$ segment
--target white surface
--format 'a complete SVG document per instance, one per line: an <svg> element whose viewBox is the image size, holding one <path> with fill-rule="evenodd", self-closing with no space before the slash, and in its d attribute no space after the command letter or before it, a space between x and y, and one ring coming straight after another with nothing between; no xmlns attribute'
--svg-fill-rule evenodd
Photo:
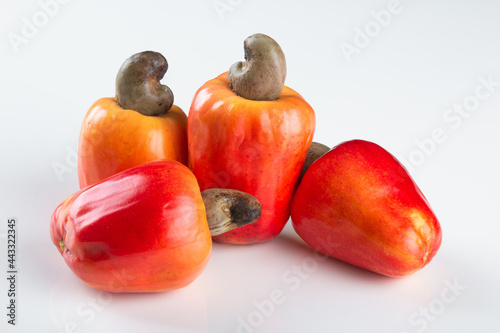
<svg viewBox="0 0 500 333"><path fill-rule="evenodd" d="M357 28L376 27L372 12L388 8L389 1L245 1L241 0L169 1L68 1L43 22L39 1L0 1L1 54L0 71L0 169L0 260L3 273L7 270L5 226L9 217L18 218L18 315L16 327L6 324L7 279L0 279L1 331L6 332L233 332L497 332L500 308L499 265L499 157L500 86L495 86L487 97L485 88L478 88L484 100L465 118L447 112L456 104L471 102L483 77L500 83L499 1L457 1L401 0L397 13L349 63L339 47L343 43L354 45ZM97 98L114 95L114 77L121 63L133 53L149 49L165 54L171 66L163 81L173 89L176 103L187 112L193 95L199 86L243 58L243 38L260 31L277 39L287 56L288 72L286 84L301 93L317 112L316 140L332 146L348 139L360 138L376 142L404 161L436 212L443 229L442 249L428 266L410 277L391 280L334 260L318 261L309 247L299 239L289 223L278 239L257 246L232 246L215 244L209 266L191 286L165 294L113 295L88 288L71 273L49 239L49 218L56 205L77 189L75 158L79 129L85 112ZM33 22L34 15L42 27L15 50L9 39L13 33L21 37L26 20ZM437 128L446 137L424 156L416 142L427 142ZM232 9L218 15L216 3L227 3ZM53 167L64 165L66 173L58 174ZM280 304L269 305L273 298Z"/></svg>

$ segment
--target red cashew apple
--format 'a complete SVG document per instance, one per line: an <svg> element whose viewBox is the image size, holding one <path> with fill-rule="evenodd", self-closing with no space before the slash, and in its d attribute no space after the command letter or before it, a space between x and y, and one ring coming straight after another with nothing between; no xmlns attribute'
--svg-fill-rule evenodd
<svg viewBox="0 0 500 333"><path fill-rule="evenodd" d="M164 160L146 163L123 171L75 193L60 204L53 213L50 225L51 238L71 270L86 284L97 289L115 292L132 292L165 291L180 288L189 284L203 271L209 260L212 246L212 235L217 235L258 220L261 206L254 197L239 191L214 189L201 193L196 178L187 167L177 162Z"/></svg>
<svg viewBox="0 0 500 333"><path fill-rule="evenodd" d="M441 227L428 202L404 167L387 151L375 143L359 140L354 140L339 144L312 163L305 173L293 199L291 213L293 227L303 240L319 252L363 268L386 276L397 277L408 275L422 268L430 262L440 247L442 235Z"/></svg>
<svg viewBox="0 0 500 333"><path fill-rule="evenodd" d="M253 194L262 204L262 216L256 223L213 238L216 242L235 244L256 244L274 239L282 231L290 216L291 201L308 148L312 140L315 128L315 116L314 111L301 95L284 84L286 76L286 61L283 51L277 42L270 37L262 34L254 34L244 41L245 61L240 61L232 65L228 71L205 83L195 94L188 116L188 165L196 176L202 190L214 187L222 187L236 189Z"/></svg>

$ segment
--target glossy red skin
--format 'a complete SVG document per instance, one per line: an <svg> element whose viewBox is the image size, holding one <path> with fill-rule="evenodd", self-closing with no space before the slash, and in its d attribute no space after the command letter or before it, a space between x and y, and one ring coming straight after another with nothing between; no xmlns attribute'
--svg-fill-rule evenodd
<svg viewBox="0 0 500 333"><path fill-rule="evenodd" d="M203 271L209 260L212 242L206 218L205 209L197 182L193 174L186 166L174 161L155 161L129 169L79 191L60 204L53 213L50 225L51 238L71 270L84 282L91 287L112 292L135 292L166 291L183 287L189 284ZM65 247L64 252L59 245L60 241L64 241Z"/></svg>
<svg viewBox="0 0 500 333"><path fill-rule="evenodd" d="M440 247L442 235L441 227L428 202L404 167L393 156L380 146L367 141L353 140L338 145L313 163L306 173L294 196L291 213L294 228L304 241L320 252L377 273L393 277L398 277L408 275L422 268L430 262Z"/></svg>
<svg viewBox="0 0 500 333"><path fill-rule="evenodd" d="M205 83L195 94L188 116L188 165L196 176L202 190L216 187L235 189L249 193L256 197L262 205L262 214L258 221L249 225L236 229L213 238L217 242L237 244L251 244L264 242L273 239L281 232L289 218L291 201L301 169L314 133L315 125L315 117L313 109L298 93L285 86L279 98L274 101L251 101L238 96L232 91L225 72L218 77Z"/></svg>

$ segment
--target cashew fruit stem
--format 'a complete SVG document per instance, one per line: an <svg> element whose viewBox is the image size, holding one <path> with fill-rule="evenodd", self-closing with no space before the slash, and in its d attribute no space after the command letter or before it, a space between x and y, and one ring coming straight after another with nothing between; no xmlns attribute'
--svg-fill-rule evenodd
<svg viewBox="0 0 500 333"><path fill-rule="evenodd" d="M312 142L308 150L307 154L299 179L301 180L304 175L313 162L320 158L322 156L330 150L331 149L327 146L323 144L316 142Z"/></svg>

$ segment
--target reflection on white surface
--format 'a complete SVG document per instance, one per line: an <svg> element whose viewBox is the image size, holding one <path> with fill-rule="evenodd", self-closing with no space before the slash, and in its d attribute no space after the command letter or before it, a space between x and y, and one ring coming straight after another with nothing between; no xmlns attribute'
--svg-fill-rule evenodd
<svg viewBox="0 0 500 333"><path fill-rule="evenodd" d="M175 328L177 332L207 332L207 306L203 288L194 284L184 289L168 293L116 294L90 288L77 279L74 275L69 272L55 282L50 292L49 311L54 327L61 332L101 332L117 330L134 331L146 329Z"/></svg>

